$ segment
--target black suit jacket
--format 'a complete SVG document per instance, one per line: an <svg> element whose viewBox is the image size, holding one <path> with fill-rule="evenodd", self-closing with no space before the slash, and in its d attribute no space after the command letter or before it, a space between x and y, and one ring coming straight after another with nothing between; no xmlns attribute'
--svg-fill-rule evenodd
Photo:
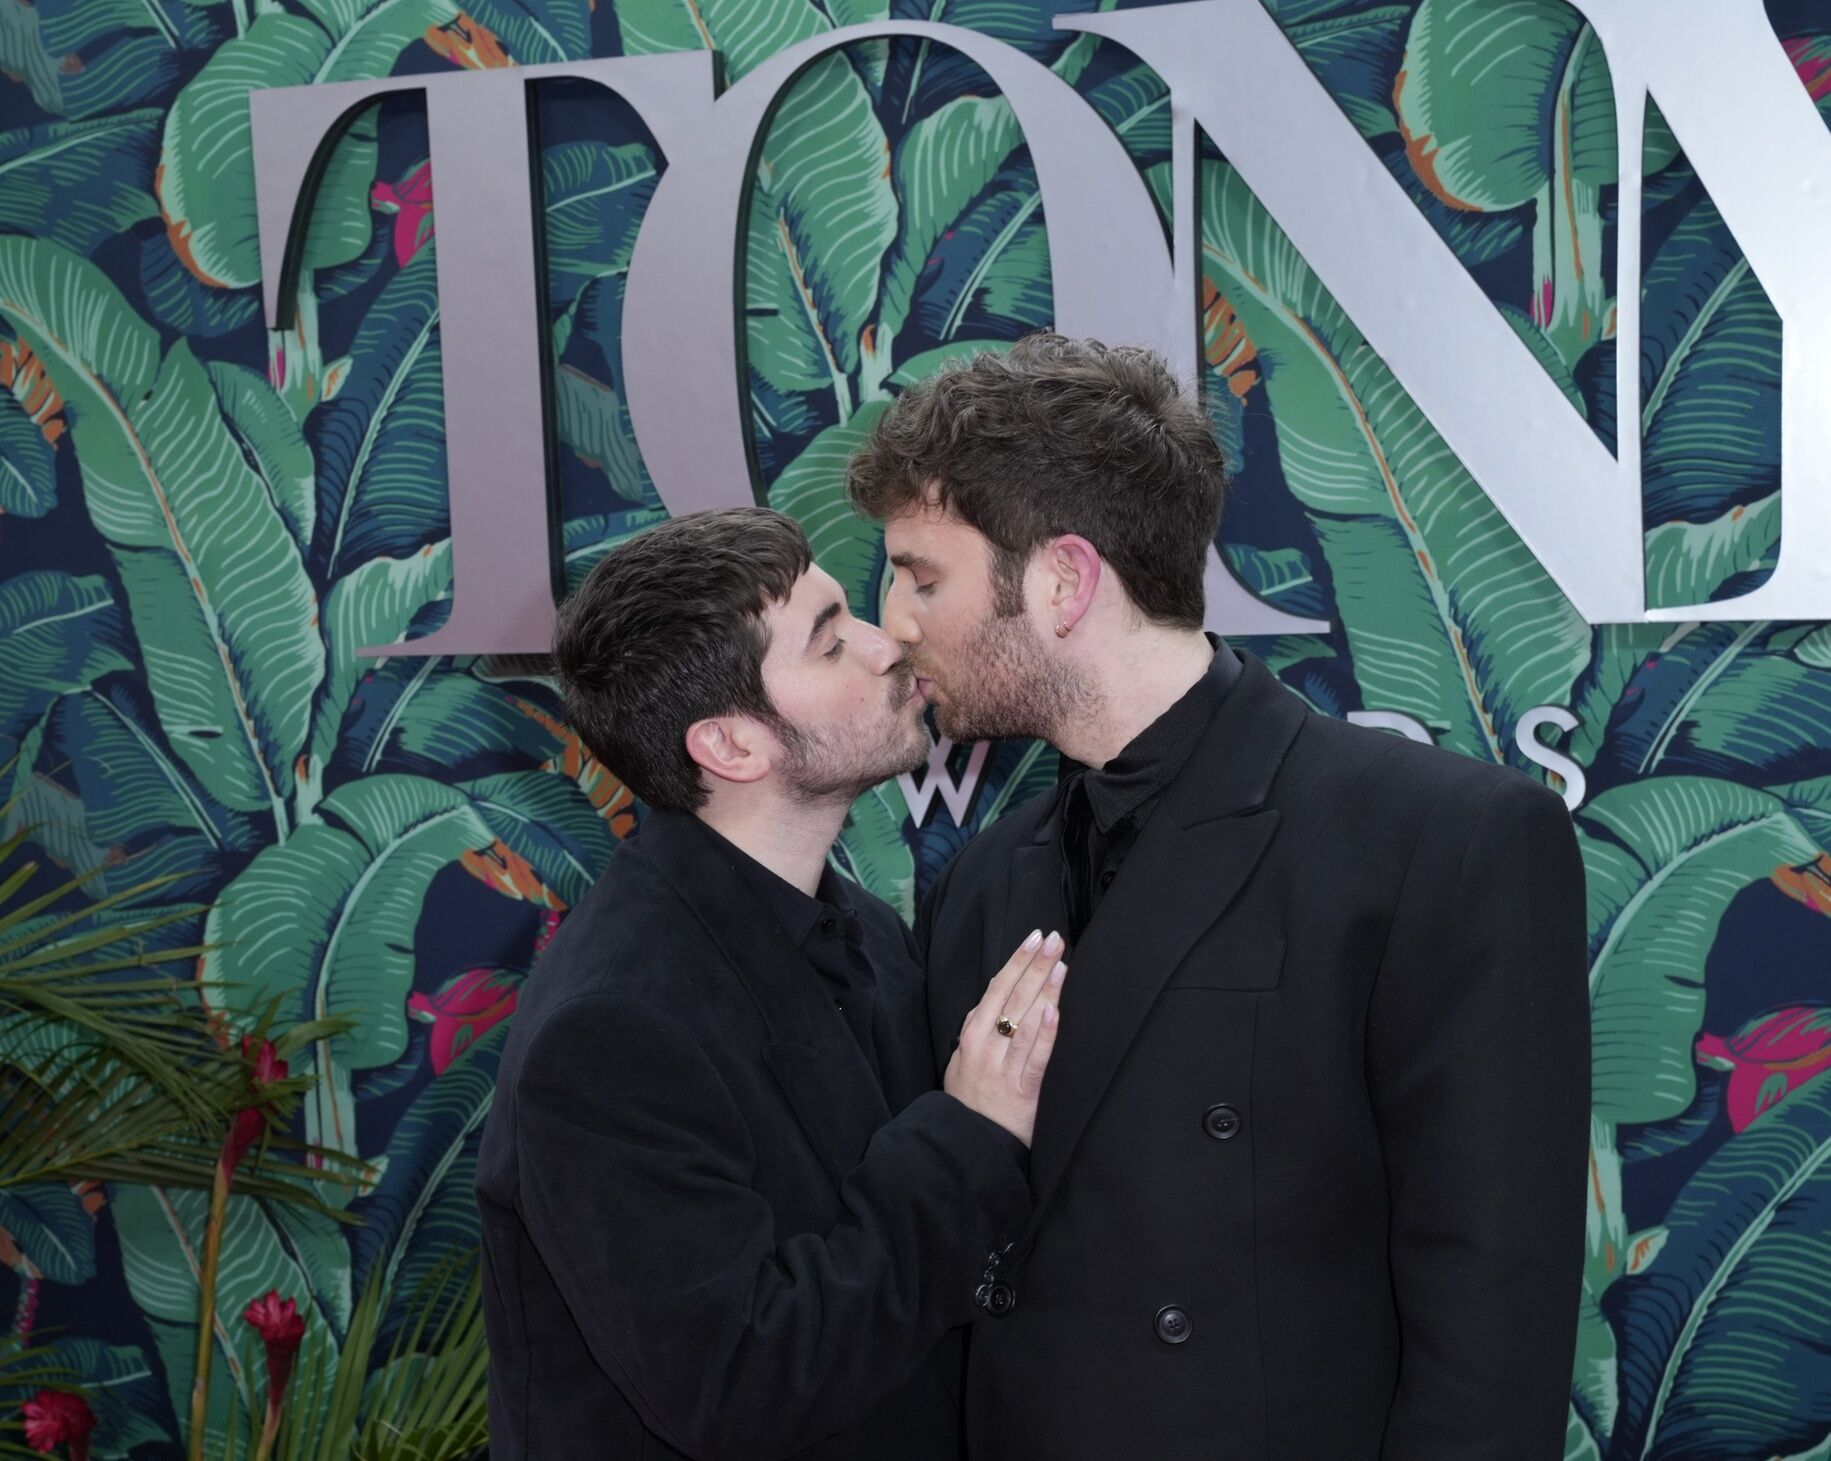
<svg viewBox="0 0 1831 1461"><path fill-rule="evenodd" d="M492 1458L503 1461L573 1458L894 1458L929 1461L958 1456L958 1340L936 1344L975 1316L973 1296L987 1253L1022 1229L1031 1202L1015 1140L934 1087L915 950L895 912L861 891L854 896L880 979L874 1025L883 1086L811 966L684 814L652 813L556 933L522 995L480 1148L476 1190L482 1212Z"/></svg>
<svg viewBox="0 0 1831 1461"><path fill-rule="evenodd" d="M1249 656L1243 674L1146 824L1070 961L1059 1041L1044 1085L1030 1160L1037 1210L1007 1269L1016 1306L975 1326L969 1345L968 1454L989 1460L1135 1457L1213 1461L1554 1461L1561 1456L1583 1256L1589 1077L1583 873L1562 802L1525 775L1312 714ZM924 909L933 1042L943 1056L976 994L962 976L1037 927L1062 926L1057 796L1046 796L993 824L946 869Z"/></svg>

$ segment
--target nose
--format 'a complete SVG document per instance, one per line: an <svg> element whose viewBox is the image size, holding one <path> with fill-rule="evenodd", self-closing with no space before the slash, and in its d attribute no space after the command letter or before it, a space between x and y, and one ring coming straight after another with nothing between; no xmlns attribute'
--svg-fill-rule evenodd
<svg viewBox="0 0 1831 1461"><path fill-rule="evenodd" d="M882 617L883 629L903 646L913 646L921 641L922 635L913 608L913 594L900 573L893 581L885 599Z"/></svg>
<svg viewBox="0 0 1831 1461"><path fill-rule="evenodd" d="M881 675L889 673L902 661L904 654L902 647L893 636L882 629L865 625L869 638L868 652L874 673Z"/></svg>

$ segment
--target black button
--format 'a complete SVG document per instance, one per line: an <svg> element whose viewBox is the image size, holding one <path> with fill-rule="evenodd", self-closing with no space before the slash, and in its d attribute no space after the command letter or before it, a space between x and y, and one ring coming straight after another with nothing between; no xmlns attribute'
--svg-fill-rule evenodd
<svg viewBox="0 0 1831 1461"><path fill-rule="evenodd" d="M1154 1326L1157 1337L1165 1343L1180 1344L1189 1337L1191 1330L1190 1320L1184 1310L1174 1306L1166 1306L1157 1313Z"/></svg>
<svg viewBox="0 0 1831 1461"><path fill-rule="evenodd" d="M1102 888L1109 888L1115 877L1115 870L1107 870L1102 874L1100 882Z"/></svg>
<svg viewBox="0 0 1831 1461"><path fill-rule="evenodd" d="M1015 1289L1005 1281L996 1281L982 1286L977 1295L977 1301L980 1307L991 1316L1001 1318L1009 1314L1016 1307L1017 1297Z"/></svg>
<svg viewBox="0 0 1831 1461"><path fill-rule="evenodd" d="M1208 1135L1218 1140L1229 1140L1238 1134L1243 1124L1243 1117L1235 1107L1221 1102L1210 1107L1203 1113L1202 1121L1204 1129Z"/></svg>
<svg viewBox="0 0 1831 1461"><path fill-rule="evenodd" d="M837 920L831 916L821 918L820 929L823 934L831 935L837 931Z"/></svg>

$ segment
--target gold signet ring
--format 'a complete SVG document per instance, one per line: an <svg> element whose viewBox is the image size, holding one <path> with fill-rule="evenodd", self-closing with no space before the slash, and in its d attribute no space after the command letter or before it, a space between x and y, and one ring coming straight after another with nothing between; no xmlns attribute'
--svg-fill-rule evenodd
<svg viewBox="0 0 1831 1461"><path fill-rule="evenodd" d="M997 1021L995 1027L999 1034L1008 1038L1013 1037L1018 1026L1009 1017L1001 1016Z"/></svg>

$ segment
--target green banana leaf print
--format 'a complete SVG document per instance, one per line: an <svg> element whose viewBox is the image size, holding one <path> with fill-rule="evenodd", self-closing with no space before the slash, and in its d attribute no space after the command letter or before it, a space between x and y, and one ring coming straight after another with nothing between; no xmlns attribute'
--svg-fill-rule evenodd
<svg viewBox="0 0 1831 1461"><path fill-rule="evenodd" d="M1588 873L1594 1096L1586 1249L1566 1461L1831 1456L1824 1320L1831 1094L1822 974L1831 936L1831 631L1813 623L1585 624L1215 145L1201 138L1198 218L1170 219L1171 98L1135 56L1054 23L1127 0L0 0L0 805L49 873L89 875L73 904L140 892L97 918L179 912L148 948L207 946L184 987L225 1036L325 1019L292 1058L305 1091L287 1134L319 1150L298 1172L309 1202L231 1195L214 1312L198 1333L204 1193L173 1183L35 1181L0 1193L0 1424L29 1399L6 1355L44 1354L95 1411L98 1458L183 1456L200 1338L212 1353L206 1455L250 1455L262 1407L260 1347L240 1311L269 1290L295 1301L308 1333L279 1454L318 1456L332 1433L378 1438L432 1387L460 1396L431 1454L461 1456L481 1439L473 1174L501 1047L544 943L644 813L562 720L557 689L538 660L362 654L439 628L453 605L435 177L474 163L433 153L411 97L369 108L330 152L310 220L293 329L263 328L250 89L713 48L729 84L792 44L871 20L934 20L988 34L1054 72L1120 137L1171 226L1198 237L1202 399L1236 476L1221 547L1258 596L1334 629L1246 643L1318 713L1399 712L1445 748L1545 776L1517 739L1528 711L1560 705L1579 722L1556 746L1584 775L1574 817ZM1618 439L1617 355L1639 360L1648 601L1693 603L1742 593L1771 573L1780 539L1780 317L1658 107L1646 115L1639 271L1622 268L1615 86L1598 36L1566 0L1260 0L1369 148L1604 443ZM974 64L927 39L836 49L784 92L758 144L731 295L759 500L795 516L858 614L875 617L888 579L880 532L849 509L843 465L897 392L943 365L1054 322L1047 209L1015 114ZM668 159L629 108L599 88L553 83L535 98L563 578L665 517L631 424L621 331L630 254ZM1035 743L953 748L947 774L971 781L964 816L893 781L857 800L831 862L906 915L971 834L1055 784L1057 755ZM1831 123L1831 26L1807 0L1768 0L1776 45ZM1619 339L1617 290L1639 277L1642 339Z"/></svg>
<svg viewBox="0 0 1831 1461"><path fill-rule="evenodd" d="M1794 1092L1701 1166L1671 1205L1663 1251L1625 1295L1622 1309L1624 1405L1619 1435L1623 1455L1687 1457L1787 1453L1808 1448L1820 1438L1826 1359L1819 1326L1827 1299L1826 1218L1823 1208L1831 1182L1831 1081L1822 1076ZM1772 1404L1752 1413L1719 1403L1722 1394L1771 1395Z"/></svg>

